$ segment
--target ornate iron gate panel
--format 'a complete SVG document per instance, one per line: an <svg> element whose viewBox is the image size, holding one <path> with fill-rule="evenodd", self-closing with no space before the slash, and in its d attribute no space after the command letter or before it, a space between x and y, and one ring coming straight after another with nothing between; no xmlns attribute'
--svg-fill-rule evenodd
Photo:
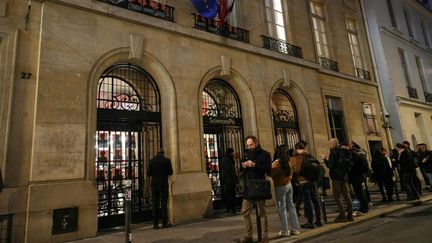
<svg viewBox="0 0 432 243"><path fill-rule="evenodd" d="M108 228L123 225L125 212L124 203L125 198L123 184L126 179L130 179L132 183L132 222L141 222L151 219L151 195L146 172L149 160L156 155L156 151L161 145L160 104L158 91L151 77L143 70L130 64L118 64L106 70L100 80L97 104L98 110L97 119L96 148L96 178L99 204L98 209L99 229Z"/></svg>
<svg viewBox="0 0 432 243"><path fill-rule="evenodd" d="M202 113L204 124L204 145L206 169L212 186L212 197L214 209L221 209L225 207L224 197L223 178L222 172L220 171L219 166L222 161L225 152L227 148L233 148L235 152L238 156L235 156L235 166L238 175L240 164L240 160L244 153L242 121L240 103L238 97L234 90L224 81L220 80L211 80L206 86L202 94ZM237 196L241 196L239 192Z"/></svg>
<svg viewBox="0 0 432 243"><path fill-rule="evenodd" d="M293 149L296 143L300 141L300 132L299 128L296 108L294 103L289 95L285 91L278 89L273 93L272 100L272 113L275 132L275 142L276 146L284 145L291 149Z"/></svg>
<svg viewBox="0 0 432 243"><path fill-rule="evenodd" d="M7 215L0 215L0 243L8 243L12 242L12 229L13 219L13 215L9 214Z"/></svg>

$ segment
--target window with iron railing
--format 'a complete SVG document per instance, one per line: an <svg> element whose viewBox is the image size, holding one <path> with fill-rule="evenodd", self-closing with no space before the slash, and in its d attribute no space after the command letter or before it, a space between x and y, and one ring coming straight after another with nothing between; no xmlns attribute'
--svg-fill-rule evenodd
<svg viewBox="0 0 432 243"><path fill-rule="evenodd" d="M267 22L269 33L270 36L279 40L281 40L286 41L286 37L285 20L286 11L284 11L284 8L282 0L265 0L265 5Z"/></svg>
<svg viewBox="0 0 432 243"><path fill-rule="evenodd" d="M418 96L417 89L416 89L412 87L407 87L408 94L409 98L418 99Z"/></svg>
<svg viewBox="0 0 432 243"><path fill-rule="evenodd" d="M405 81L408 87L412 87L411 82L408 71L408 66L406 60L405 54L405 50L398 48L398 51L401 65Z"/></svg>
<svg viewBox="0 0 432 243"><path fill-rule="evenodd" d="M422 86L423 92L428 92L428 88L427 86L426 79L423 67L422 60L419 56L415 56L416 62L417 67L420 79L421 84Z"/></svg>
<svg viewBox="0 0 432 243"><path fill-rule="evenodd" d="M408 33L410 37L414 38L413 31L411 23L411 21L408 9L404 8L403 11L407 27Z"/></svg>
<svg viewBox="0 0 432 243"><path fill-rule="evenodd" d="M364 66L360 45L357 30L356 22L354 19L350 18L346 18L346 24L350 46L352 57L353 59L354 69L356 76L363 79L370 80L370 74L366 69L365 71Z"/></svg>
<svg viewBox="0 0 432 243"><path fill-rule="evenodd" d="M390 20L392 25L392 27L397 28L398 28L394 13L392 2L392 0L387 0L387 6L389 13Z"/></svg>
<svg viewBox="0 0 432 243"><path fill-rule="evenodd" d="M347 137L346 133L345 124L344 114L341 102L341 98L335 97L326 96L326 103L328 119L329 124L330 134L332 138L336 138L341 142L347 141Z"/></svg>
<svg viewBox="0 0 432 243"><path fill-rule="evenodd" d="M365 122L366 127L366 131L368 135L378 135L379 133L377 129L376 120L376 116L374 111L374 107L371 104L367 103L363 103L363 115Z"/></svg>
<svg viewBox="0 0 432 243"><path fill-rule="evenodd" d="M321 3L313 1L310 1L310 8L312 21L312 25L314 34L314 38L318 57L322 57L327 58L329 57L328 44L325 22L326 21L324 11L324 7Z"/></svg>
<svg viewBox="0 0 432 243"><path fill-rule="evenodd" d="M423 20L421 20L421 27L425 43L426 47L431 47L430 44L429 36L428 31L427 31L425 26Z"/></svg>
<svg viewBox="0 0 432 243"><path fill-rule="evenodd" d="M426 102L431 103L432 103L432 93L424 92Z"/></svg>

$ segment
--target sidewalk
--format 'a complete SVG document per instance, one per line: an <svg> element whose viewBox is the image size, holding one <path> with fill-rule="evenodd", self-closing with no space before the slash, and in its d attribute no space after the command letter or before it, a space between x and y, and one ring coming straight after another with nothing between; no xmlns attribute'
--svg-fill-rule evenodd
<svg viewBox="0 0 432 243"><path fill-rule="evenodd" d="M222 215L216 218L204 219L190 223L176 225L170 228L164 229L154 230L150 224L146 224L134 225L132 232L132 242L137 243L146 242L162 243L179 242L203 242L232 242L237 238L242 238L245 232L245 228L243 222L243 217L239 215L234 216ZM390 203L380 203L381 197L376 187L371 187L371 193L372 201L375 205L371 209L369 214L356 217L354 222L344 223L331 223L337 215L334 200L329 197L325 198L327 211L328 223L314 229L301 229L301 235L282 238L279 238L278 233L280 229L280 221L275 207L267 207L268 212L269 228L271 242L296 242L317 237L317 236L356 224L395 211L401 210L414 205L403 200ZM111 232L107 234L102 234L96 237L74 242L93 243L111 243L124 242L124 232L119 232L113 233ZM424 202L432 200L432 193L424 193L421 200ZM305 217L299 216L300 224L305 223ZM405 194L401 194L401 199L405 199ZM255 216L253 215L253 221L255 221ZM256 224L253 229L256 230ZM255 241L257 237L255 233ZM304 210L301 210L302 215Z"/></svg>

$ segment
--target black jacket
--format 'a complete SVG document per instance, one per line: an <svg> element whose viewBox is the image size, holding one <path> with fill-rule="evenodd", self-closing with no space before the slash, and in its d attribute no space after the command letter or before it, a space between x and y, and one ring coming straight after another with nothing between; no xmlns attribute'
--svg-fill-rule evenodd
<svg viewBox="0 0 432 243"><path fill-rule="evenodd" d="M349 179L350 183L356 183L363 182L366 178L366 177L369 172L369 164L367 160L367 156L366 152L360 149L355 149L354 147L351 151L352 161L353 163L349 173Z"/></svg>
<svg viewBox="0 0 432 243"><path fill-rule="evenodd" d="M330 154L328 160L324 160L325 164L329 168L330 172L330 178L333 180L338 181L342 181L347 182L348 180L348 175L350 168L352 164L352 160L350 152L348 149L343 149L339 147L330 150Z"/></svg>
<svg viewBox="0 0 432 243"><path fill-rule="evenodd" d="M228 155L225 155L223 159L221 164L221 168L223 176L223 183L229 185L236 185L238 182L237 173L236 175L235 166L235 162L232 156Z"/></svg>
<svg viewBox="0 0 432 243"><path fill-rule="evenodd" d="M424 170L424 171L428 173L432 173L432 151L426 150L428 151L423 152L419 152L419 162ZM421 162L425 159L426 159L426 161L425 163Z"/></svg>
<svg viewBox="0 0 432 243"><path fill-rule="evenodd" d="M390 165L388 161L389 158L379 152L373 157L372 161L371 166L376 180L379 182L383 181L388 180L392 177L393 173L393 169Z"/></svg>
<svg viewBox="0 0 432 243"><path fill-rule="evenodd" d="M416 171L416 165L413 159L410 155L408 151L404 150L400 155L397 161L400 167L401 172L404 173L415 173Z"/></svg>
<svg viewBox="0 0 432 243"><path fill-rule="evenodd" d="M264 179L266 178L265 174L271 174L271 165L272 163L270 153L264 150L259 146L258 147L251 151L246 152L246 160L250 160L256 163L255 167L245 168L243 171L247 179Z"/></svg>
<svg viewBox="0 0 432 243"><path fill-rule="evenodd" d="M159 154L150 160L147 175L151 177L151 187L156 189L160 189L167 188L168 186L168 176L172 175L173 173L172 165L170 160L162 155Z"/></svg>

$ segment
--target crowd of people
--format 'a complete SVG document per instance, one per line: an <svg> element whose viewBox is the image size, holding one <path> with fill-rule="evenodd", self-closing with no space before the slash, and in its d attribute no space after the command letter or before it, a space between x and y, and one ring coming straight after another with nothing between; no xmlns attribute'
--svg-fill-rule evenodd
<svg viewBox="0 0 432 243"><path fill-rule="evenodd" d="M406 191L407 200L418 200L423 190L432 191L431 183L432 179L432 152L428 150L426 144L417 144L417 151L411 150L410 145L407 141L397 144L395 149L388 152L384 147L372 152L371 163L369 163L367 152L355 142L348 143L344 142L340 143L335 137L329 141L329 155L322 155L323 164L308 152L306 140L298 142L293 149L289 149L285 146L278 146L272 159L268 152L262 149L256 137L251 136L246 139L247 153L241 167L241 172L238 179L235 173L233 156L234 151L230 148L222 163L222 171L230 175L229 183L226 192L227 210L235 212L234 202L236 183L240 180L247 188L248 180L266 179L267 175L271 177L273 182L276 203L281 225L279 235L283 237L300 234L300 228L311 229L322 226L322 210L323 202L319 196L320 191L322 196L330 187L338 209L338 215L333 221L337 223L341 222L354 221L354 217L368 213L372 204L367 181L377 183L382 196L382 203L393 202L396 191L397 200L401 191ZM256 205L262 224L262 242L268 242L268 223L265 206L265 200L250 200L245 189L241 211L244 218L247 234L240 242L246 243L253 242L253 234L251 216L253 205ZM303 203L304 215L307 223L299 225L300 207ZM426 187L422 189L422 184L419 178L420 173L424 179ZM353 201L358 202L354 210ZM330 178L325 177L327 171Z"/></svg>
<svg viewBox="0 0 432 243"><path fill-rule="evenodd" d="M381 193L383 203L395 201L395 193L398 200L400 191L406 191L407 200L418 200L424 189L432 192L432 153L424 143L418 144L416 151L412 150L409 142L397 143L395 149L388 152L384 147L372 152L370 167L368 160L367 152L354 142L348 143L344 142L340 143L335 137L329 141L329 155L322 155L323 164L308 152L306 141L297 142L292 150L285 146L277 146L273 157L260 146L258 139L254 136L248 136L246 140L247 151L242 162L239 177L236 172L234 156L235 152L232 148L228 148L220 165L223 176L223 189L227 212L236 213L236 190L240 182L243 186L243 200L241 210L244 219L247 235L239 242L246 243L253 243L253 231L251 214L255 206L262 225L262 242L268 242L268 222L265 205L265 200L271 197L271 186L266 176L272 177L276 204L281 224L280 237L300 234L300 228L312 229L323 225L322 216L322 211L324 204L322 197L330 187L338 209L338 214L334 222L341 222L354 221L354 216L368 213L372 204L367 181L371 181L377 184ZM148 174L151 178L153 209L154 228L158 230L161 219L163 228L170 227L167 215L168 178L173 172L170 160L164 157L164 152L161 148L155 158L150 161ZM301 203L303 206L306 223L300 225L299 220ZM423 177L426 185L423 189L420 177ZM358 202L358 206L353 207L353 198ZM327 170L330 179L326 178Z"/></svg>

